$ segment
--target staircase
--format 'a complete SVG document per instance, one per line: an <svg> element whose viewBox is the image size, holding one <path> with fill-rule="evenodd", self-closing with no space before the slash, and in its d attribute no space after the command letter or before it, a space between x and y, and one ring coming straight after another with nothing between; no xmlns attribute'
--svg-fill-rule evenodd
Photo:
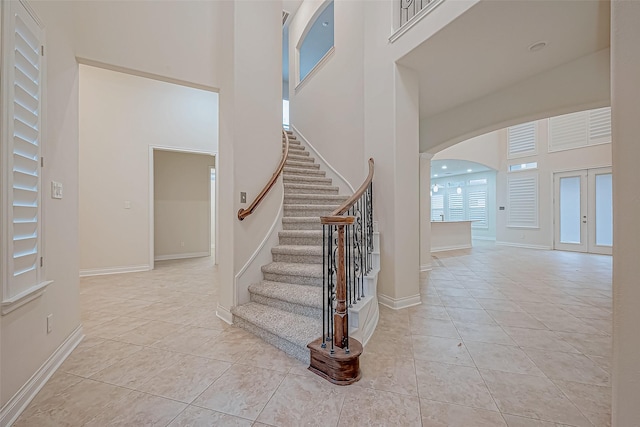
<svg viewBox="0 0 640 427"><path fill-rule="evenodd" d="M262 267L263 281L249 286L250 302L233 308L234 324L247 330L305 363L309 363L309 352L307 344L322 335L322 282L323 240L320 216L328 215L350 196L338 194L338 187L332 186L332 180L325 177L326 173L290 131L289 138L289 152L283 172L284 191L285 191L282 223L283 229L279 234L279 244L271 249L273 262Z"/></svg>

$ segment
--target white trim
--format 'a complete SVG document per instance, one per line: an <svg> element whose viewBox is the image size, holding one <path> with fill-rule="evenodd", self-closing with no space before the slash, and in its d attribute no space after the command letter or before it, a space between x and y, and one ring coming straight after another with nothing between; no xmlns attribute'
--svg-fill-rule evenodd
<svg viewBox="0 0 640 427"><path fill-rule="evenodd" d="M476 240L491 241L495 241L496 239L495 237L481 236L473 236L472 234L472 240ZM473 228L472 229L473 231Z"/></svg>
<svg viewBox="0 0 640 427"><path fill-rule="evenodd" d="M233 324L233 316L230 310L223 306L218 303L217 305L216 312L216 316L225 322L231 325Z"/></svg>
<svg viewBox="0 0 640 427"><path fill-rule="evenodd" d="M205 251L203 252L182 253L180 254L169 254L165 255L155 256L154 260L157 261L173 260L204 257L210 256L210 251Z"/></svg>
<svg viewBox="0 0 640 427"><path fill-rule="evenodd" d="M433 268L431 263L427 264L424 264L420 266L420 272L422 272L431 271L432 269Z"/></svg>
<svg viewBox="0 0 640 427"><path fill-rule="evenodd" d="M432 253L440 252L453 250L470 249L472 248L472 244L466 244L462 245L458 245L444 246L430 249Z"/></svg>
<svg viewBox="0 0 640 427"><path fill-rule="evenodd" d="M8 402L0 411L0 426L10 426L15 421L59 367L63 363L84 337L81 324L68 337Z"/></svg>
<svg viewBox="0 0 640 427"><path fill-rule="evenodd" d="M47 287L54 281L44 281L26 290L21 293L10 298L6 300L2 301L1 308L1 312L3 316L22 306L44 294Z"/></svg>
<svg viewBox="0 0 640 427"><path fill-rule="evenodd" d="M405 297L397 299L387 296L383 294L378 294L379 303L389 308L396 310L402 309L422 304L421 303L421 295L419 294L413 296Z"/></svg>
<svg viewBox="0 0 640 427"><path fill-rule="evenodd" d="M445 0L435 0L428 4L419 12L410 19L393 33L389 38L389 42L393 43L397 40L411 28L414 26Z"/></svg>
<svg viewBox="0 0 640 427"><path fill-rule="evenodd" d="M303 80L298 83L294 89L294 93L297 94L315 74L317 74L322 67L328 62L335 52L335 46L332 46L327 52L316 64L309 72L304 78ZM299 70L297 73L299 79ZM299 50L298 53L299 56Z"/></svg>
<svg viewBox="0 0 640 427"><path fill-rule="evenodd" d="M80 270L80 277L115 274L128 273L147 271L153 269L148 265L135 265L133 266L107 267L107 268L84 269Z"/></svg>
<svg viewBox="0 0 640 427"><path fill-rule="evenodd" d="M344 176L337 171L319 152L304 136L293 124L290 124L290 127L293 131L304 143L313 153L316 158L334 174L347 186L351 193L355 193L354 187L348 182ZM333 185L337 185L334 182Z"/></svg>
<svg viewBox="0 0 640 427"><path fill-rule="evenodd" d="M530 249L545 250L552 250L552 246L542 245L522 244L518 243L501 241L496 241L495 244L501 246L515 247L522 248Z"/></svg>

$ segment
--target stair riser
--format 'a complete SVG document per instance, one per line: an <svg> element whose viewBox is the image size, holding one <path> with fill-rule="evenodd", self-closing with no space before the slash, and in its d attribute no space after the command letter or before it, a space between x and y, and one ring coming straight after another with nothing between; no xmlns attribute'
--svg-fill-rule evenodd
<svg viewBox="0 0 640 427"><path fill-rule="evenodd" d="M323 226L319 223L320 222L316 223L292 222L283 222L283 230L321 230Z"/></svg>
<svg viewBox="0 0 640 427"><path fill-rule="evenodd" d="M325 189L317 188L310 189L306 188L293 188L285 185L285 195L290 194L326 194L337 195L340 191L336 188L330 187Z"/></svg>
<svg viewBox="0 0 640 427"><path fill-rule="evenodd" d="M300 170L307 171L319 171L320 164L317 164L309 162L296 162L287 160L285 163L285 168L290 169Z"/></svg>
<svg viewBox="0 0 640 427"><path fill-rule="evenodd" d="M285 194L284 200L284 204L290 204L313 205L339 205L349 198L347 196L331 197L317 197L320 195L316 195L316 197L309 197L297 196L289 197Z"/></svg>
<svg viewBox="0 0 640 427"><path fill-rule="evenodd" d="M298 263L311 264L322 264L322 255L297 255L278 253L272 253L272 258L274 262Z"/></svg>
<svg viewBox="0 0 640 427"><path fill-rule="evenodd" d="M284 217L317 217L326 216L330 214L334 209L327 209L308 207L300 207L296 206L294 207L288 207L284 208Z"/></svg>
<svg viewBox="0 0 640 427"><path fill-rule="evenodd" d="M318 308L305 306L284 301L277 299L271 298L256 294L251 294L250 298L252 302L254 302L297 314L318 319L322 319L322 310Z"/></svg>
<svg viewBox="0 0 640 427"><path fill-rule="evenodd" d="M265 280L277 282L290 283L298 284L310 286L322 286L322 277L318 278L306 276L299 276L283 274L273 273L269 273L263 272L264 281Z"/></svg>
<svg viewBox="0 0 640 427"><path fill-rule="evenodd" d="M318 185L322 185L331 186L331 178L315 177L309 177L301 175L293 175L283 174L283 182L286 183L305 184Z"/></svg>
<svg viewBox="0 0 640 427"><path fill-rule="evenodd" d="M296 153L289 153L288 158L287 156L287 161L299 162L308 163L314 163L315 159L312 157L310 157L308 151L303 153L307 155L299 155Z"/></svg>
<svg viewBox="0 0 640 427"><path fill-rule="evenodd" d="M298 145L294 145L290 144L289 147L289 152L297 152L306 151L304 146Z"/></svg>
<svg viewBox="0 0 640 427"><path fill-rule="evenodd" d="M299 346L273 334L246 320L238 316L233 315L234 325L235 325L244 329L263 339L265 341L273 345L288 354L294 357L304 363L309 364L310 355L308 348ZM319 335L323 334L320 331Z"/></svg>
<svg viewBox="0 0 640 427"><path fill-rule="evenodd" d="M285 166L283 170L285 174L290 175L298 175L312 177L324 177L327 173L324 171L313 169L306 169L294 167L289 167Z"/></svg>
<svg viewBox="0 0 640 427"><path fill-rule="evenodd" d="M309 237L279 237L279 245L289 245L312 246L322 246L322 238L321 236L317 238Z"/></svg>

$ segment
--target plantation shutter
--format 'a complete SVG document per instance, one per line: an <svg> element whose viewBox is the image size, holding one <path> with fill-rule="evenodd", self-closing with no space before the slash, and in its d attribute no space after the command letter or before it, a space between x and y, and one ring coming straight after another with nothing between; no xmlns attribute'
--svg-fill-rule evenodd
<svg viewBox="0 0 640 427"><path fill-rule="evenodd" d="M538 179L537 175L531 175L519 177L508 177L508 221L507 226L512 227L525 227L534 228L538 227Z"/></svg>
<svg viewBox="0 0 640 427"><path fill-rule="evenodd" d="M587 139L587 125L589 117L588 112L580 112L554 117L550 119L550 150L555 151L578 147L586 145Z"/></svg>
<svg viewBox="0 0 640 427"><path fill-rule="evenodd" d="M589 111L589 144L598 144L611 142L611 107L606 107Z"/></svg>
<svg viewBox="0 0 640 427"><path fill-rule="evenodd" d="M4 137L8 140L8 180L9 210L7 215L9 240L8 279L8 295L4 295L5 299L18 295L39 284L40 280L41 219L40 212L40 167L42 83L42 46L43 34L39 25L19 1L5 3L9 13L7 33L3 54L7 61L4 74L8 80L6 104L8 119Z"/></svg>
<svg viewBox="0 0 640 427"><path fill-rule="evenodd" d="M448 221L464 221L464 207L463 198L462 194L450 193L448 196L448 210L449 214Z"/></svg>
<svg viewBox="0 0 640 427"><path fill-rule="evenodd" d="M444 197L442 194L438 195L435 194L431 196L431 221L441 221L442 219L441 215L445 214L444 213Z"/></svg>
<svg viewBox="0 0 640 427"><path fill-rule="evenodd" d="M536 122L531 122L511 127L508 130L508 158L521 157L536 154L536 140L537 136L536 129Z"/></svg>
<svg viewBox="0 0 640 427"><path fill-rule="evenodd" d="M488 228L487 211L487 192L483 189L478 191L473 191L468 193L468 204L469 220L473 221L472 228Z"/></svg>

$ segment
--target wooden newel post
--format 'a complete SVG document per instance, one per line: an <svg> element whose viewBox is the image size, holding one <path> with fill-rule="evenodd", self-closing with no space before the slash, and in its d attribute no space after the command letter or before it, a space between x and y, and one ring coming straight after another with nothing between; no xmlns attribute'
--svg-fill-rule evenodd
<svg viewBox="0 0 640 427"><path fill-rule="evenodd" d="M348 319L346 297L346 282L345 259L345 228L344 224L338 224L337 259L338 257L337 266L336 301L336 308L334 316L334 323L335 327L334 336L334 345L339 348L343 348L347 345Z"/></svg>

